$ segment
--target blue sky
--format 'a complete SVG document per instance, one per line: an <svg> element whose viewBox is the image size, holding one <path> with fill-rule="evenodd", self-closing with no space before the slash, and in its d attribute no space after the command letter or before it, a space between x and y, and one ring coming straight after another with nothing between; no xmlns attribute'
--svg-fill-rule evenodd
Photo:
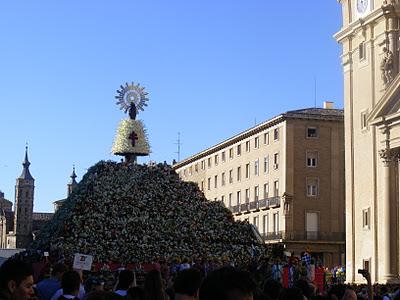
<svg viewBox="0 0 400 300"><path fill-rule="evenodd" d="M29 154L32 175L36 178L35 211L53 211L52 201L65 197L67 184L74 163L79 180L90 166L101 160L120 160L110 153L118 123L125 116L115 104L116 89L125 82L139 82L149 94L149 106L139 116L146 124L152 150L151 156L140 161L154 160L171 162L177 155L176 137L181 134L181 160L284 111L314 106L314 77L317 83L317 107L325 100L334 101L336 107L343 108L343 81L339 56L342 50L331 36L341 28L341 7L335 0L323 1L208 0L196 1L126 0L102 1L22 1L16 0L0 2L0 110L1 116L0 139L0 188L13 202L15 180L21 173L25 143L29 142Z"/></svg>

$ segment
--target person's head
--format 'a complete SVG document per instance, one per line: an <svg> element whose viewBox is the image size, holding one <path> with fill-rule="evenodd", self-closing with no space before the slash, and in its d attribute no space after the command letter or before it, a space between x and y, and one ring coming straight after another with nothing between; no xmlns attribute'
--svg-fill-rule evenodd
<svg viewBox="0 0 400 300"><path fill-rule="evenodd" d="M302 289L300 289L296 287L291 287L293 288L287 288L282 290L279 296L279 300L304 300L304 296L301 290Z"/></svg>
<svg viewBox="0 0 400 300"><path fill-rule="evenodd" d="M56 263L52 268L51 275L56 278L60 280L64 272L66 272L68 269L66 265L62 263Z"/></svg>
<svg viewBox="0 0 400 300"><path fill-rule="evenodd" d="M132 300L143 300L144 298L144 292L142 288L140 287L131 287L127 292L127 299Z"/></svg>
<svg viewBox="0 0 400 300"><path fill-rule="evenodd" d="M71 270L72 271L66 271L62 276L61 281L61 285L64 294L73 295L78 295L81 281L81 278L79 273L75 271Z"/></svg>
<svg viewBox="0 0 400 300"><path fill-rule="evenodd" d="M357 296L354 290L350 288L346 288L345 292L342 298L342 300L357 300Z"/></svg>
<svg viewBox="0 0 400 300"><path fill-rule="evenodd" d="M268 279L265 283L263 288L264 294L273 300L278 299L282 286L278 281L272 279Z"/></svg>
<svg viewBox="0 0 400 300"><path fill-rule="evenodd" d="M303 279L298 279L294 284L294 286L300 289L305 297L309 299L310 299L314 296L314 292L313 287L309 284L307 280Z"/></svg>
<svg viewBox="0 0 400 300"><path fill-rule="evenodd" d="M34 282L33 277L33 271L29 265L21 261L13 259L8 259L0 268L0 290L8 295L10 295L12 299L17 300L23 300L31 298L34 294L33 286Z"/></svg>
<svg viewBox="0 0 400 300"><path fill-rule="evenodd" d="M99 279L94 277L90 277L86 282L84 287L85 287L86 294L87 293L95 291L103 291L104 289L104 283L103 281Z"/></svg>
<svg viewBox="0 0 400 300"><path fill-rule="evenodd" d="M118 290L128 290L132 285L134 281L134 274L132 271L128 270L121 270L119 274L117 287L115 288Z"/></svg>
<svg viewBox="0 0 400 300"><path fill-rule="evenodd" d="M87 294L86 293L84 300L122 300L125 298L112 292L108 291L93 291Z"/></svg>
<svg viewBox="0 0 400 300"><path fill-rule="evenodd" d="M148 272L145 277L144 286L145 299L148 300L156 300L165 299L164 294L164 288L162 280L161 273L157 270L153 270L149 272Z"/></svg>
<svg viewBox="0 0 400 300"><path fill-rule="evenodd" d="M346 288L347 287L343 284L336 284L338 285L333 285L328 292L328 295L330 299L342 299L343 296L345 292Z"/></svg>
<svg viewBox="0 0 400 300"><path fill-rule="evenodd" d="M199 300L253 300L253 296L256 289L256 286L249 273L232 267L225 267L220 269L219 269L212 272L205 278L199 292Z"/></svg>
<svg viewBox="0 0 400 300"><path fill-rule="evenodd" d="M174 288L175 295L184 295L192 297L194 299L198 299L198 292L202 282L202 276L201 272L197 269L192 268L180 271L175 279L173 288Z"/></svg>

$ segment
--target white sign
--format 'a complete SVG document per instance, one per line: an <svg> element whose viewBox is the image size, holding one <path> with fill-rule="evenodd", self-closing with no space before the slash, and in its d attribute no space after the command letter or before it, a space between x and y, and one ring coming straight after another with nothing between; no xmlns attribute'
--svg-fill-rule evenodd
<svg viewBox="0 0 400 300"><path fill-rule="evenodd" d="M44 252L44 256L47 257L49 256L49 252Z"/></svg>
<svg viewBox="0 0 400 300"><path fill-rule="evenodd" d="M90 271L93 261L93 256L76 253L74 257L73 268L74 269Z"/></svg>

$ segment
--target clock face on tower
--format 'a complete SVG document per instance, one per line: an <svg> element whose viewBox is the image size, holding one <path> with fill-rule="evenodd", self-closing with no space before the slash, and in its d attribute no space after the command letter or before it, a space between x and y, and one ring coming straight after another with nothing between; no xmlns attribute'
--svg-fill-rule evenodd
<svg viewBox="0 0 400 300"><path fill-rule="evenodd" d="M369 0L355 0L357 1L356 5L358 14L364 14L367 10L369 7Z"/></svg>

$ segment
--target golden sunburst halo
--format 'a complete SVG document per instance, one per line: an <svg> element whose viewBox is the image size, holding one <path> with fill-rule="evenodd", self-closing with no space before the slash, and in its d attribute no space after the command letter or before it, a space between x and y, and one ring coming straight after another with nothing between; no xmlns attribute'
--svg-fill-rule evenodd
<svg viewBox="0 0 400 300"><path fill-rule="evenodd" d="M119 90L117 90L117 96L114 97L118 100L116 104L120 106L120 109L127 113L132 103L134 103L137 110L144 111L144 107L147 106L147 101L149 100L147 97L148 93L144 91L145 87L141 87L139 83L135 85L133 82L131 84L125 83L125 86L121 85Z"/></svg>

